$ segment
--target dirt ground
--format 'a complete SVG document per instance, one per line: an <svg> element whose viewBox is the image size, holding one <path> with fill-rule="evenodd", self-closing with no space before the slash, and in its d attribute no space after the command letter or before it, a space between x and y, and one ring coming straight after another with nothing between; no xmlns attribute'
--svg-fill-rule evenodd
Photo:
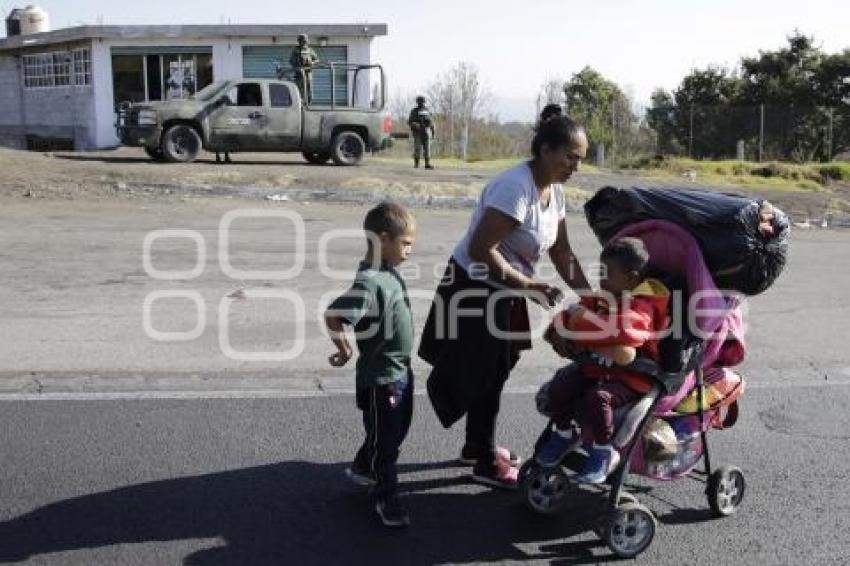
<svg viewBox="0 0 850 566"><path fill-rule="evenodd" d="M366 201L387 197L410 199L417 204L469 205L492 176L510 165L509 161L463 165L437 162L437 170L414 169L406 159L371 157L361 166L352 168L308 165L298 154L235 154L233 164L216 164L212 154L203 154L199 160L190 164L155 163L138 148L121 148L108 151L40 153L0 149L0 198L103 200L153 198L166 201L214 196L244 197L252 199L272 197L301 201ZM839 224L850 218L850 187L836 186L815 191L764 188L756 190L733 186L712 186L677 177L645 177L634 174L599 170L589 168L575 175L568 184L567 194L574 211L599 188L606 185L687 187L736 192L768 198L800 222L810 219L816 223L827 214Z"/></svg>

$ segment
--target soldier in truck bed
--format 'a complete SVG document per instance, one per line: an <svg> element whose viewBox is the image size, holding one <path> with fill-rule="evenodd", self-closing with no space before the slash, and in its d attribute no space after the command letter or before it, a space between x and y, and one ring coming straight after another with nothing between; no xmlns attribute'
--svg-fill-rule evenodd
<svg viewBox="0 0 850 566"><path fill-rule="evenodd" d="M424 155L426 169L434 169L430 162L430 143L435 134L434 123L430 112L425 104L425 97L420 95L416 97L416 102L417 106L411 110L408 122L414 142L414 167L418 168L420 163L420 158Z"/></svg>
<svg viewBox="0 0 850 566"><path fill-rule="evenodd" d="M308 105L312 101L312 75L313 67L320 62L316 53L309 45L309 40L307 34L298 34L298 45L292 52L290 59L290 66L295 70L295 81L301 91L302 97Z"/></svg>

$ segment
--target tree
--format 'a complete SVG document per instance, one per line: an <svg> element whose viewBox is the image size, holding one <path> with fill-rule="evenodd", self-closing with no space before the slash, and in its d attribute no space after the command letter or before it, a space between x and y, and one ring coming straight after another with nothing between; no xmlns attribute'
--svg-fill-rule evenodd
<svg viewBox="0 0 850 566"><path fill-rule="evenodd" d="M457 153L463 160L468 158L471 139L471 128L475 119L480 118L490 98L489 91L482 84L477 67L471 63L460 62L431 83L427 90L435 115L438 145L444 148L443 153L453 156Z"/></svg>
<svg viewBox="0 0 850 566"><path fill-rule="evenodd" d="M656 89L651 96L651 105L647 112L647 124L657 135L656 153L664 155L679 153L681 149L677 139L676 127L677 121L675 102L671 94L662 89Z"/></svg>
<svg viewBox="0 0 850 566"><path fill-rule="evenodd" d="M735 107L740 89L740 79L721 67L710 66L703 70L694 70L684 78L681 84L674 92L673 96L675 103L675 119L677 138L690 156L718 158L734 154L737 140L759 132L753 120L757 116L750 110L742 113L740 108Z"/></svg>
<svg viewBox="0 0 850 566"><path fill-rule="evenodd" d="M563 105L565 101L565 87L566 81L560 77L552 77L545 80L540 87L536 99L536 111L535 116L538 118L544 106L551 103Z"/></svg>
<svg viewBox="0 0 850 566"><path fill-rule="evenodd" d="M828 131L828 158L843 152L850 151L850 49L845 49L842 53L827 55L823 58L821 65L815 77L818 89L823 98L823 104L830 108Z"/></svg>
<svg viewBox="0 0 850 566"><path fill-rule="evenodd" d="M570 117L586 128L591 146L589 152L592 156L596 155L597 144L603 144L610 149L612 160L619 146L627 149L640 121L633 111L631 101L617 84L607 79L590 67L586 67L581 71L573 75L564 87L566 111Z"/></svg>
<svg viewBox="0 0 850 566"><path fill-rule="evenodd" d="M810 161L826 151L825 134L829 110L822 107L830 102L817 81L825 55L815 44L812 38L796 32L788 38L788 47L775 51L760 52L758 57L744 58L741 65L743 82L742 98L745 103L756 105L765 105L768 118L765 123L765 143L769 153L798 161Z"/></svg>
<svg viewBox="0 0 850 566"><path fill-rule="evenodd" d="M388 105L388 109L393 117L394 130L406 132L408 129L407 122L410 111L415 104L415 100L416 94L409 91L403 91L397 88L389 98Z"/></svg>
<svg viewBox="0 0 850 566"><path fill-rule="evenodd" d="M825 54L812 38L796 32L787 38L788 45L776 51L761 51L758 56L742 58L739 74L716 67L693 71L685 77L670 99L660 95L654 98L646 119L659 137L659 148L663 151L685 151L697 158L733 156L736 142L743 139L752 149L762 143L766 157L802 161L829 160L833 155L850 147L850 50L835 54ZM673 110L666 110L671 101ZM666 143L671 136L673 144ZM762 138L762 112L764 117Z"/></svg>

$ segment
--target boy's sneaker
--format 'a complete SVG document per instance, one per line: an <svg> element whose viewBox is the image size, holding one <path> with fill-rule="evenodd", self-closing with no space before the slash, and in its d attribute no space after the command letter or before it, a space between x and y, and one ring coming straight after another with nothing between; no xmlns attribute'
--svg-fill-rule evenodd
<svg viewBox="0 0 850 566"><path fill-rule="evenodd" d="M458 459L458 463L462 465L475 465L481 455L482 451L480 447L473 445L467 444L462 448L460 457ZM521 463L521 459L518 455L503 447L497 446L495 450L497 457L509 462L513 466L519 466Z"/></svg>
<svg viewBox="0 0 850 566"><path fill-rule="evenodd" d="M554 429L536 456L537 463L546 467L552 467L557 466L566 455L579 447L582 441L580 433L574 427L567 430Z"/></svg>
<svg viewBox="0 0 850 566"><path fill-rule="evenodd" d="M352 467L346 468L345 473L348 478L355 484L362 487L373 487L376 483L376 479L374 475L371 471L361 469L354 465L350 466Z"/></svg>
<svg viewBox="0 0 850 566"><path fill-rule="evenodd" d="M407 512L396 495L391 495L375 501L375 510L384 525L388 527L397 528L402 528L407 526L411 523Z"/></svg>
<svg viewBox="0 0 850 566"><path fill-rule="evenodd" d="M501 489L510 490L518 490L518 485L519 471L517 467L512 466L508 461L499 457L495 457L495 462L486 468L476 466L473 470L472 478L474 482L485 485Z"/></svg>
<svg viewBox="0 0 850 566"><path fill-rule="evenodd" d="M604 483L607 477L616 469L620 459L619 454L611 444L601 445L594 443L589 451L589 456L586 461L581 472L577 477L578 482L593 484L600 484Z"/></svg>

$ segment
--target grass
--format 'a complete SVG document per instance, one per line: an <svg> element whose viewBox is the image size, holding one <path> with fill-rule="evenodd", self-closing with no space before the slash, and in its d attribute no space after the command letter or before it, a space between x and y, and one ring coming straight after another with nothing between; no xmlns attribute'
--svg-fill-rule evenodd
<svg viewBox="0 0 850 566"><path fill-rule="evenodd" d="M819 163L799 164L780 162L759 163L733 160L705 161L681 158L666 158L662 159L644 158L628 164L625 169L644 171L654 174L685 176L693 173L700 182L727 184L756 188L770 188L784 190L822 191L831 181L850 182L850 163Z"/></svg>

